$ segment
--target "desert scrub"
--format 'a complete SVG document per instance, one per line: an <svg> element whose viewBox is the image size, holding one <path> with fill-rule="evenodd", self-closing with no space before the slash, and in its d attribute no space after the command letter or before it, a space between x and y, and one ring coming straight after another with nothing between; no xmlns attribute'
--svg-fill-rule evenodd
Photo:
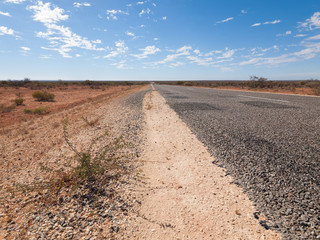
<svg viewBox="0 0 320 240"><path fill-rule="evenodd" d="M103 134L98 136L92 140L85 151L78 151L74 145L70 140L68 129L69 121L66 119L63 126L64 134L64 138L66 142L69 147L75 154L76 159L78 164L73 170L72 175L80 182L88 180L93 180L107 172L115 169L120 170L122 164L121 160L123 156L120 154L120 150L126 145L124 141L122 135L114 140L104 141L108 138L110 138L108 131ZM94 125L88 124L88 119L82 116L82 120L88 125L92 127ZM97 146L102 146L100 148Z"/></svg>
<svg viewBox="0 0 320 240"><path fill-rule="evenodd" d="M0 104L0 111L1 113L5 113L10 112L14 110L16 106L15 105L5 106L4 104Z"/></svg>
<svg viewBox="0 0 320 240"><path fill-rule="evenodd" d="M22 98L17 98L13 100L14 102L17 106L23 105L24 99Z"/></svg>
<svg viewBox="0 0 320 240"><path fill-rule="evenodd" d="M41 115L48 114L49 112L48 107L38 107L40 108L30 109L25 109L23 110L25 114L34 114Z"/></svg>
<svg viewBox="0 0 320 240"><path fill-rule="evenodd" d="M51 93L44 91L36 91L32 94L33 98L34 98L38 101L53 101L55 97L55 95Z"/></svg>

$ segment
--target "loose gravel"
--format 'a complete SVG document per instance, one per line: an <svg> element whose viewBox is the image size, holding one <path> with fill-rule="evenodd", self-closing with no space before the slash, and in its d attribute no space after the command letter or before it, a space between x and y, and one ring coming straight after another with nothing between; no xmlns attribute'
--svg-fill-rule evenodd
<svg viewBox="0 0 320 240"><path fill-rule="evenodd" d="M255 218L267 229L274 229L280 231L285 239L320 239L320 109L320 98L271 94L228 91L172 86L163 86L157 85L156 89L165 97L168 103L201 141L208 146L208 150L217 160L216 164L227 169L227 173L232 175L236 179L234 183L241 186L262 213L269 219L265 222L259 219L259 212L255 213Z"/></svg>

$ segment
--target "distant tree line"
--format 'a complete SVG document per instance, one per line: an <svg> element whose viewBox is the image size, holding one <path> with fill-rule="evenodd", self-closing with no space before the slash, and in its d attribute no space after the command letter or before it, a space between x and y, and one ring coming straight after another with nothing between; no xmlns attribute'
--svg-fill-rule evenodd
<svg viewBox="0 0 320 240"><path fill-rule="evenodd" d="M146 84L146 82L140 81L94 81L90 80L80 81L65 81L61 80L53 81L33 81L32 82L30 78L25 78L22 80L4 80L0 81L0 87L16 87L14 88L24 87L29 88L35 90L46 88L48 89L57 87L78 86L88 86L93 89L99 89L100 87L115 86L122 86L139 85Z"/></svg>

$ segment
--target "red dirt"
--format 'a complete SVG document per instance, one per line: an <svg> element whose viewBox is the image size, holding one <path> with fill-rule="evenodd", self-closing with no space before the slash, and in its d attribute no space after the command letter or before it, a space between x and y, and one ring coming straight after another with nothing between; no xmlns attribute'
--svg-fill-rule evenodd
<svg viewBox="0 0 320 240"><path fill-rule="evenodd" d="M11 125L15 123L39 117L39 115L31 114L25 114L23 110L26 109L33 109L41 107L47 107L50 112L49 114L55 113L75 106L91 100L95 100L102 97L109 95L111 96L116 93L120 93L129 89L136 88L136 86L118 86L106 87L104 86L99 89L92 89L88 86L69 86L61 88L58 87L47 90L49 92L55 95L55 102L41 102L37 101L32 97L32 93L37 91L26 88L16 88L12 87L6 88L0 88L0 105L3 104L6 106L14 105L13 100L16 98L18 93L24 100L23 105L17 106L13 111L5 113L0 113L0 127L3 127Z"/></svg>

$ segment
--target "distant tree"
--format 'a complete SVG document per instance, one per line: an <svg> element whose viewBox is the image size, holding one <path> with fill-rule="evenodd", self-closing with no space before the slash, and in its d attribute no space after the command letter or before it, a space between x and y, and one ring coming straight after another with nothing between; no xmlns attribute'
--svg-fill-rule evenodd
<svg viewBox="0 0 320 240"><path fill-rule="evenodd" d="M24 80L24 83L30 83L31 81L31 79L29 78L24 78L23 82Z"/></svg>
<svg viewBox="0 0 320 240"><path fill-rule="evenodd" d="M253 75L251 76L250 77L251 82L252 80L252 84L250 84L250 87L257 88L257 87L264 88L266 85L266 81L269 79L262 77L260 77Z"/></svg>

